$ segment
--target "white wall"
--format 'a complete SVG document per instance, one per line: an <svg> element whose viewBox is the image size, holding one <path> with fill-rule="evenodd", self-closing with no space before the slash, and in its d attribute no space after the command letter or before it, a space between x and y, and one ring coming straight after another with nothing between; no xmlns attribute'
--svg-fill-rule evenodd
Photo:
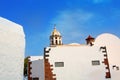
<svg viewBox="0 0 120 80"><path fill-rule="evenodd" d="M31 63L32 62L30 66L31 66L32 70L31 68L31 74L32 72L31 77L33 78L38 77L39 79L40 80L44 80L44 63L43 56L31 56L30 59Z"/></svg>
<svg viewBox="0 0 120 80"><path fill-rule="evenodd" d="M49 54L49 58L48 58L51 65L53 65L53 74L56 74L56 79L59 80L99 80L97 79L101 80L105 80L105 65L102 63L103 59L103 55L99 49L99 47L93 47L87 46L81 45L83 46L65 46L49 47L51 48L50 53L46 53ZM64 62L64 67L55 67L55 62ZM100 61L100 65L93 66L92 63L93 60L98 60Z"/></svg>
<svg viewBox="0 0 120 80"><path fill-rule="evenodd" d="M113 80L120 80L120 75L119 77L120 73L120 39L116 36L112 34L108 33L105 33L100 35L96 38L95 45L97 46L101 46L102 45L107 47L107 51L110 65L111 75ZM112 66L115 65L119 67L119 70L113 69Z"/></svg>
<svg viewBox="0 0 120 80"><path fill-rule="evenodd" d="M46 57L49 59L50 65L53 65L53 74L56 74L56 79L59 80L120 80L120 48L120 39L114 35L106 33L98 36L95 41L94 46L81 45L77 45L71 44L73 45L67 45L52 47L47 47L46 51L47 50L49 50L49 48L51 49L49 53L45 53L48 54L49 56L50 57ZM106 79L105 77L107 70L105 70L106 65L103 64L102 62L103 62L105 57L104 57L102 52L100 50L101 45L102 47L106 46L107 50L108 59L110 66L111 77L110 79ZM55 62L64 62L64 67L55 67ZM100 65L94 66L91 63L92 60L98 60L100 61ZM117 65L115 66L119 67L119 69L118 71L115 67L113 70L113 65Z"/></svg>
<svg viewBox="0 0 120 80"><path fill-rule="evenodd" d="M19 25L15 23L5 19L1 17L0 18L0 80L22 80L23 78L23 71L24 59L25 43L25 37L22 26Z"/></svg>

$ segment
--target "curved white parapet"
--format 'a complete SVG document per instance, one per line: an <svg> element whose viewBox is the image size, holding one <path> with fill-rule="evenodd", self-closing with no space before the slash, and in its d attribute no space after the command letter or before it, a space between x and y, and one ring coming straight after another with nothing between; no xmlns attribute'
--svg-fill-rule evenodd
<svg viewBox="0 0 120 80"><path fill-rule="evenodd" d="M109 61L110 67L112 78L114 80L120 80L120 75L119 77L120 74L120 39L116 36L112 34L106 33L100 35L96 38L95 42L95 46L106 46L107 50L108 57ZM119 70L117 70L117 66L118 68Z"/></svg>
<svg viewBox="0 0 120 80"><path fill-rule="evenodd" d="M1 17L0 18L0 80L23 80L23 71L24 59L25 43L25 37L24 32L22 26L19 25L15 23Z"/></svg>
<svg viewBox="0 0 120 80"><path fill-rule="evenodd" d="M119 60L120 62L120 57L119 59L120 53L120 39L116 36L112 34L106 33L100 35L96 38L95 43L95 45L98 46L106 46L107 47L107 51L109 58L111 61L110 60L111 64L115 64L116 63L117 65L117 62L120 66Z"/></svg>
<svg viewBox="0 0 120 80"><path fill-rule="evenodd" d="M112 34L108 33L104 33L100 35L99 35L96 39L94 44L97 45L102 46L100 45L104 46L102 45L107 46L112 46L110 45L114 46L112 45L116 46L119 45L120 47L120 39L116 36Z"/></svg>

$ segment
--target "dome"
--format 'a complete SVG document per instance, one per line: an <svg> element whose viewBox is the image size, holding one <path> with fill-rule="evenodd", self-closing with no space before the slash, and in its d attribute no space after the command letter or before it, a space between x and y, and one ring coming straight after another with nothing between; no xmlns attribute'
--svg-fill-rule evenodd
<svg viewBox="0 0 120 80"><path fill-rule="evenodd" d="M67 45L76 45L76 46L81 44L78 43L71 43Z"/></svg>
<svg viewBox="0 0 120 80"><path fill-rule="evenodd" d="M115 35L108 33L104 33L100 35L96 38L94 45L96 46L100 46L100 47L102 46L106 46L107 50L107 53L109 57L108 56L109 60L110 65L111 64L115 64L120 65L120 56L119 58L120 54L120 41L119 37L118 37Z"/></svg>
<svg viewBox="0 0 120 80"><path fill-rule="evenodd" d="M112 34L108 33L104 33L100 35L96 38L96 39L94 44L96 45L100 45L109 46L107 45L111 46L110 45L112 46L117 45L115 46L120 45L120 39L116 36Z"/></svg>
<svg viewBox="0 0 120 80"><path fill-rule="evenodd" d="M59 35L60 36L61 35L59 31L55 30L57 29L55 27L51 35Z"/></svg>

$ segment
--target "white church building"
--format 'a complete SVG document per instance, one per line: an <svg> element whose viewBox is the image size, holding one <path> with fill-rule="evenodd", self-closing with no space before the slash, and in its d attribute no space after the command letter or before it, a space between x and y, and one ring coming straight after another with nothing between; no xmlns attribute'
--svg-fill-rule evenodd
<svg viewBox="0 0 120 80"><path fill-rule="evenodd" d="M42 61L43 62L38 62L39 67L35 64L35 60L31 61L29 61L33 58L29 58L28 74L28 80L120 80L120 40L119 38L112 34L106 33L102 34L95 38L94 38L89 35L87 39L86 37L86 44L73 43L67 44L63 44L62 41L62 37L59 31L55 30L57 29L55 27L54 29L50 36L50 46L44 48L44 54L43 58L36 59L40 61L41 59ZM39 76L34 74L39 74ZM36 69L38 68L42 68L40 69Z"/></svg>

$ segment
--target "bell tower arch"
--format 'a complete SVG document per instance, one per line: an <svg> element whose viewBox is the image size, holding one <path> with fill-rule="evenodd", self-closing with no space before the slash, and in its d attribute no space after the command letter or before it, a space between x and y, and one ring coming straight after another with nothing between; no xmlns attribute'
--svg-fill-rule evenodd
<svg viewBox="0 0 120 80"><path fill-rule="evenodd" d="M62 45L62 37L59 31L58 32L55 26L54 29L51 34L50 37L50 45Z"/></svg>

